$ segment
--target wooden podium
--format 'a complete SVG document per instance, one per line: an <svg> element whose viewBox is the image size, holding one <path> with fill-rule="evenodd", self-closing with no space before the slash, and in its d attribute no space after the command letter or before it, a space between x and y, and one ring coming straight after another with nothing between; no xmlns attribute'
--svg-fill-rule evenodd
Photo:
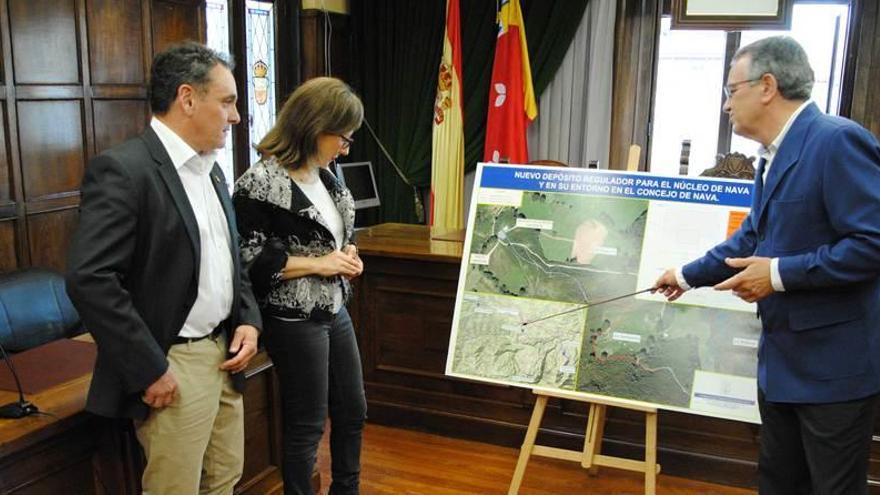
<svg viewBox="0 0 880 495"><path fill-rule="evenodd" d="M652 495L656 494L656 478L660 471L660 467L657 463L657 409L630 402L595 396L588 397L563 392L539 390L533 392L537 395L535 404L511 483L509 488L508 495L518 494L530 456L534 455L578 462L593 475L598 474L598 467L602 466L644 473L645 477L645 495ZM547 403L550 397L590 403L583 451L576 451L535 444L536 439ZM600 454L607 406L624 408L644 412L646 416L645 451L645 461L640 461Z"/></svg>

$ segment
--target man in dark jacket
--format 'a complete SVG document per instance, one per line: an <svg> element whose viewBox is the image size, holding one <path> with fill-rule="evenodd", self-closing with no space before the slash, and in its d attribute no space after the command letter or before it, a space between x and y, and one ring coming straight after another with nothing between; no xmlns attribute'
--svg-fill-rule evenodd
<svg viewBox="0 0 880 495"><path fill-rule="evenodd" d="M142 480L144 493L161 494L229 493L242 474L244 445L242 396L243 370L256 352L260 318L245 270L241 268L236 227L225 178L214 160L232 125L238 122L236 87L228 60L200 44L187 43L158 54L153 62L149 91L153 119L145 133L103 153L91 160L83 179L80 222L69 252L67 290L98 346L98 355L86 409L108 417L134 417L139 440L148 460Z"/></svg>

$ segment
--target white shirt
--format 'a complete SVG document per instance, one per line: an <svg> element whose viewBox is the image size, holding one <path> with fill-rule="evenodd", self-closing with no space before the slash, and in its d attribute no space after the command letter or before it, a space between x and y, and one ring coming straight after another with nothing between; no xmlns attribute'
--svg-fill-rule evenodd
<svg viewBox="0 0 880 495"><path fill-rule="evenodd" d="M757 152L760 158L766 159L766 161L762 177L762 181L765 181L773 161L784 138L787 134L791 126L795 120L807 105L811 103L808 99L795 110L789 118L776 138L766 147L760 145Z"/></svg>
<svg viewBox="0 0 880 495"><path fill-rule="evenodd" d="M293 180L296 184L313 204L327 224L336 244L337 250L341 249L344 236L344 227L343 220L333 200L323 182L318 178L314 182L308 183ZM337 286L334 295L334 304L333 311L336 312L342 307L342 298L343 300L342 288Z"/></svg>
<svg viewBox="0 0 880 495"><path fill-rule="evenodd" d="M200 247L200 260L197 297L178 336L189 338L195 338L208 335L230 314L233 296L233 264L230 246L230 234L225 214L213 185L210 173L215 162L216 152L201 156L170 128L154 117L150 124L167 152L179 176L194 214L198 227ZM187 245L179 249L188 249Z"/></svg>
<svg viewBox="0 0 880 495"><path fill-rule="evenodd" d="M810 102L808 99L794 111L780 132L768 147L760 146L758 152L758 156L766 160L762 177L762 182L765 182L768 173L780 146L795 119ZM785 290L778 267L779 258L771 258L771 284L775 291L780 292L784 292Z"/></svg>
<svg viewBox="0 0 880 495"><path fill-rule="evenodd" d="M774 140L766 147L761 145L758 150L758 156L766 161L762 176L762 183L766 180L767 175L780 146L793 123L799 115L812 101L808 100L800 105L792 114ZM784 292L785 290L778 267L779 262L778 258L772 258L770 267L771 285L776 292ZM683 290L688 290L692 287L687 284L680 266L675 273L678 284Z"/></svg>

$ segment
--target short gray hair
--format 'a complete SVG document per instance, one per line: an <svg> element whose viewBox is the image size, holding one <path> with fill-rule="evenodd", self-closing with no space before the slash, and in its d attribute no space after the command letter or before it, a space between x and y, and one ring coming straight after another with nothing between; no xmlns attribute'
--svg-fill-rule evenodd
<svg viewBox="0 0 880 495"><path fill-rule="evenodd" d="M750 69L748 79L758 79L764 74L772 74L776 79L780 94L787 100L806 100L810 98L814 81L814 74L805 51L793 38L786 36L776 36L759 40L740 48L732 59L736 61L745 56L750 56Z"/></svg>

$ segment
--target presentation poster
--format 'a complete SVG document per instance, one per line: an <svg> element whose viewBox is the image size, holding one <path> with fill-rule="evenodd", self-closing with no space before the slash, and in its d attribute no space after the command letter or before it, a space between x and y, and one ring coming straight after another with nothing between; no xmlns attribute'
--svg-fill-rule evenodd
<svg viewBox="0 0 880 495"><path fill-rule="evenodd" d="M741 180L680 177L556 167L479 164L468 221L446 372L452 376L534 389L559 390L628 400L665 409L758 423L756 367L760 326L755 307L728 293L706 288L692 290L671 304L659 295L644 293L589 307L585 306L650 288L664 269L683 265L734 233L749 212L752 184Z"/></svg>

